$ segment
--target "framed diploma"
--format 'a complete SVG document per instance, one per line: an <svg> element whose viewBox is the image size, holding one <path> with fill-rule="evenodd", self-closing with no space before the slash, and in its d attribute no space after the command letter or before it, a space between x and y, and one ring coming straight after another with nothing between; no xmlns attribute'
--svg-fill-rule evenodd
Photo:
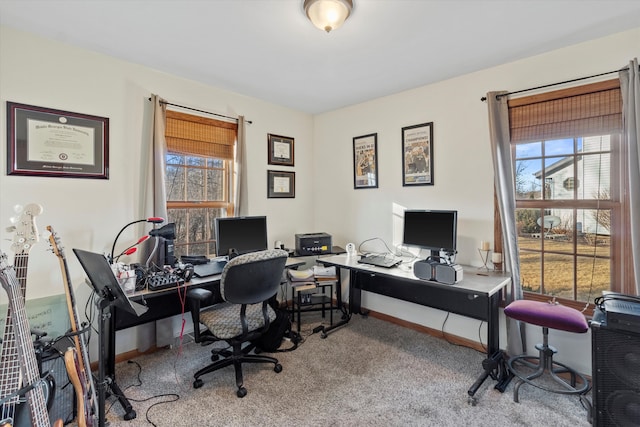
<svg viewBox="0 0 640 427"><path fill-rule="evenodd" d="M290 166L294 166L294 138L270 134L268 134L268 164Z"/></svg>
<svg viewBox="0 0 640 427"><path fill-rule="evenodd" d="M268 184L267 193L268 198L295 198L295 172L288 172L268 170L267 181Z"/></svg>
<svg viewBox="0 0 640 427"><path fill-rule="evenodd" d="M7 175L17 175L108 179L108 152L109 118L100 117L10 102L7 102Z"/></svg>

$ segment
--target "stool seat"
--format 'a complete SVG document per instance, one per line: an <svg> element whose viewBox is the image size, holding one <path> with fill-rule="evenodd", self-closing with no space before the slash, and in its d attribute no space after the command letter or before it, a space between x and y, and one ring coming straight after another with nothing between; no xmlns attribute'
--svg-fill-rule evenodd
<svg viewBox="0 0 640 427"><path fill-rule="evenodd" d="M558 330L576 333L586 333L589 327L584 315L579 311L570 307L552 303L538 301L524 300L516 300L508 305L504 311L506 316L531 324Z"/></svg>
<svg viewBox="0 0 640 427"><path fill-rule="evenodd" d="M548 328L574 333L584 333L588 331L589 327L583 314L575 309L554 303L526 300L517 300L510 303L504 310L506 316L524 322L542 327L543 337L543 342L535 346L539 353L538 357L525 354L510 357L507 363L510 372L518 378L514 388L514 401L519 402L518 392L521 386L526 383L550 392L565 394L576 394L582 397L589 389L589 383L586 377L564 364L554 361L553 357L557 350L548 344Z"/></svg>

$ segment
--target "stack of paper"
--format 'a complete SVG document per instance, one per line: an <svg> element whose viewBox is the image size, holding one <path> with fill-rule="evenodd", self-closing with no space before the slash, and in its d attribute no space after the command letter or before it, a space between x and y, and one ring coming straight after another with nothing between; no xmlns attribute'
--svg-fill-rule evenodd
<svg viewBox="0 0 640 427"><path fill-rule="evenodd" d="M336 274L336 270L335 266L325 267L317 265L313 265L313 275L316 280L331 280L337 278Z"/></svg>

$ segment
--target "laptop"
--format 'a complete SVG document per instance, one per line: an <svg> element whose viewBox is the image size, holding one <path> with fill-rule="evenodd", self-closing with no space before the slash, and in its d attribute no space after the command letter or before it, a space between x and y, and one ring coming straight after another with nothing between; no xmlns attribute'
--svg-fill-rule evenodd
<svg viewBox="0 0 640 427"><path fill-rule="evenodd" d="M366 254L356 261L359 263L372 265L385 268L390 268L395 267L403 262L392 256L378 255Z"/></svg>
<svg viewBox="0 0 640 427"><path fill-rule="evenodd" d="M134 315L139 317L147 311L148 307L130 300L124 293L113 272L110 265L105 257L101 254L74 248L73 251L80 262L88 277L95 291L101 296L108 294L117 307Z"/></svg>

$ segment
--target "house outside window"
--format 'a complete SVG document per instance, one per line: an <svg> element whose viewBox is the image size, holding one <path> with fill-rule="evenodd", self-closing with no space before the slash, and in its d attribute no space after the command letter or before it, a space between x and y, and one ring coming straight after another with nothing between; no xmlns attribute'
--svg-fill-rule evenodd
<svg viewBox="0 0 640 427"><path fill-rule="evenodd" d="M624 255L629 249L624 238L629 219L622 184L625 173L624 151L621 144L621 101L618 81L614 80L509 101L512 152L515 172L516 211L521 279L526 298L545 300L555 298L581 309L604 291L623 291L628 279L629 266Z"/></svg>
<svg viewBox="0 0 640 427"><path fill-rule="evenodd" d="M237 133L237 124L167 110L167 123L165 133L168 151L165 160L165 178L167 202L168 221L176 223L176 236L174 247L176 258L185 255L204 255L208 257L215 256L216 237L214 228L215 218L233 216L234 212L234 205L232 200L234 167L233 154Z"/></svg>

